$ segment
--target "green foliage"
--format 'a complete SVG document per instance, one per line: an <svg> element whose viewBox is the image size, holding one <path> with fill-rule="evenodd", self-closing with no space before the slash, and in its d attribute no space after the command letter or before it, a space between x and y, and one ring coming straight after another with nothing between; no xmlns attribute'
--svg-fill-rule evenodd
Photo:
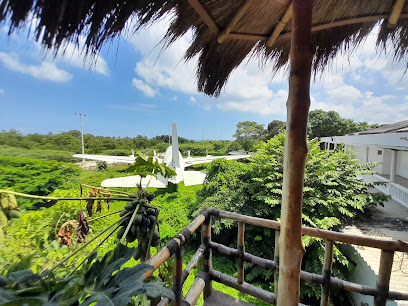
<svg viewBox="0 0 408 306"><path fill-rule="evenodd" d="M65 182L71 179L79 174L79 168L76 166L71 164L59 162L26 158L6 157L0 157L0 189L11 188L16 191L36 195L48 195L58 188ZM42 204L43 200L38 200L32 201L24 199L19 200L19 204L20 208L29 208L36 204Z"/></svg>
<svg viewBox="0 0 408 306"><path fill-rule="evenodd" d="M373 194L367 190L375 184L360 181L356 176L364 174L372 174L373 163L361 165L353 154L339 151L332 151L320 150L318 140L308 141L309 152L306 163L304 186L303 224L323 229L337 230L359 212L381 203L387 198L383 195ZM199 196L201 202L199 210L208 206L252 216L275 220L279 220L281 212L281 206L283 171L283 147L285 139L285 134L280 134L259 147L259 153L250 158L248 163L244 164L236 161L215 160L207 175L207 180ZM265 258L273 258L273 252L274 236L272 230L249 227L246 231L246 247L249 252ZM310 272L321 273L324 250L323 242L316 238L305 237L303 241L307 251L303 261L304 269ZM214 224L216 233L221 233L218 238L229 243L234 240L236 235L236 229L231 232L227 229L237 225L229 220L216 220ZM333 267L335 275L344 277L353 266L336 247ZM260 275L264 279L272 279L272 274L267 271L248 266L247 276L255 280ZM302 292L304 296L309 293L318 298L320 294L319 286L312 286L307 292L307 284L303 286Z"/></svg>
<svg viewBox="0 0 408 306"><path fill-rule="evenodd" d="M142 276L146 271L151 270L152 266L143 263L133 267L120 269L122 265L131 259L134 249L120 244L114 250L109 252L100 260L95 261L96 253L88 259L78 275L62 279L57 279L51 274L44 273L40 275L34 273L30 270L22 270L10 273L0 279L3 289L0 289L0 302L12 305L28 304L33 305L77 305L80 300L82 305L91 305L95 302L102 305L126 305L132 302L133 297L144 294L150 297L167 297L174 299L173 291L164 287L164 283L154 282L144 282Z"/></svg>
<svg viewBox="0 0 408 306"><path fill-rule="evenodd" d="M143 178L149 175L156 177L158 173L159 174L166 178L169 178L176 175L176 171L163 164L162 164L156 159L152 156L146 157L142 152L137 152L138 157L136 158L135 163L127 168L127 172L133 172Z"/></svg>
<svg viewBox="0 0 408 306"><path fill-rule="evenodd" d="M308 137L312 139L327 136L339 136L372 128L379 126L377 125L370 125L365 122L361 122L357 123L350 119L346 119L341 117L337 112L333 111L314 110L309 112L308 129Z"/></svg>
<svg viewBox="0 0 408 306"><path fill-rule="evenodd" d="M196 192L200 190L203 187L201 185L185 187L182 181L178 186L178 192L172 193L167 193L157 196L152 203L154 205L160 209L159 220L161 238L165 240L172 238L188 225L191 221L191 215L196 206Z"/></svg>
<svg viewBox="0 0 408 306"><path fill-rule="evenodd" d="M106 171L108 166L107 163L108 162L102 161L97 161L97 170L100 171Z"/></svg>
<svg viewBox="0 0 408 306"><path fill-rule="evenodd" d="M259 124L253 121L246 121L244 122L239 122L237 125L236 133L233 135L238 143L243 149L247 151L251 151L254 145L261 140L265 132L262 124Z"/></svg>
<svg viewBox="0 0 408 306"><path fill-rule="evenodd" d="M78 159L72 157L72 152L56 150L36 149L29 149L16 147L12 147L4 146L0 145L0 156L21 157L52 160L64 162L78 162Z"/></svg>

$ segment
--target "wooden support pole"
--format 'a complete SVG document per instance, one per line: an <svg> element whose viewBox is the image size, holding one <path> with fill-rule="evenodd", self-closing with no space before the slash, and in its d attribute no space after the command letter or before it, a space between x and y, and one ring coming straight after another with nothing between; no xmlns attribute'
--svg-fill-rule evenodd
<svg viewBox="0 0 408 306"><path fill-rule="evenodd" d="M202 225L202 244L204 247L203 258L202 262L203 268L203 272L208 274L209 275L212 269L212 250L210 246L211 240L211 220L212 216L208 215L204 221ZM209 296L210 296L212 291L212 287L211 280L207 280L205 284L204 295L204 299Z"/></svg>
<svg viewBox="0 0 408 306"><path fill-rule="evenodd" d="M222 43L228 35L241 19L244 15L247 10L254 1L255 0L246 0L246 2L240 7L238 11L234 17L229 23L225 29L221 32L217 39L218 43Z"/></svg>
<svg viewBox="0 0 408 306"><path fill-rule="evenodd" d="M381 254L379 271L376 286L378 291L378 295L374 299L374 306L385 306L386 304L388 294L389 290L389 285L393 263L394 253L389 251L381 250Z"/></svg>
<svg viewBox="0 0 408 306"><path fill-rule="evenodd" d="M274 257L274 261L277 267L277 269L275 269L274 276L274 291L276 299L277 299L278 295L279 281L279 240L280 232L279 230L275 230L275 244Z"/></svg>
<svg viewBox="0 0 408 306"><path fill-rule="evenodd" d="M329 240L326 240L325 251L325 259L322 274L323 283L321 287L322 291L322 297L320 305L322 306L326 306L329 304L330 290L331 271L333 258L333 242Z"/></svg>
<svg viewBox="0 0 408 306"><path fill-rule="evenodd" d="M292 16L292 14L293 4L291 3L289 7L279 22L274 29L273 32L265 44L269 47L271 47L275 42L285 27L290 20Z"/></svg>
<svg viewBox="0 0 408 306"><path fill-rule="evenodd" d="M400 16L405 3L405 0L395 0L395 2L392 11L388 20L387 25L388 28L392 28L396 27L396 25Z"/></svg>
<svg viewBox="0 0 408 306"><path fill-rule="evenodd" d="M178 306L182 306L181 305L183 294L182 290L183 288L182 280L183 264L183 253L182 246L176 248L175 255L175 267L173 283L173 289L175 296L175 300L174 305Z"/></svg>
<svg viewBox="0 0 408 306"><path fill-rule="evenodd" d="M238 226L238 239L237 243L238 257L238 283L241 284L244 282L244 251L245 253L244 239L245 223L239 221Z"/></svg>
<svg viewBox="0 0 408 306"><path fill-rule="evenodd" d="M203 21L209 28L214 34L218 34L219 32L218 26L216 25L214 21L211 17L206 10L198 0L188 0L188 1L190 5L196 12Z"/></svg>
<svg viewBox="0 0 408 306"><path fill-rule="evenodd" d="M281 220L279 275L279 288L278 305L298 305L300 296L300 269L304 250L301 239L302 235L302 204L304 171L308 149L306 142L307 122L310 103L310 89L311 65L314 52L311 37L312 15L312 0L293 0L292 30L290 56L289 94L287 104L287 129L284 153L283 191L282 195Z"/></svg>

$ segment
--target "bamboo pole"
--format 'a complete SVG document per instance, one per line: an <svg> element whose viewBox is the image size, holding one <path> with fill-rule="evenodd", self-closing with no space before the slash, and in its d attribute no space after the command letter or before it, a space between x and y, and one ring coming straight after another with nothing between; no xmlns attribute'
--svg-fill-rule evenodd
<svg viewBox="0 0 408 306"><path fill-rule="evenodd" d="M205 281L201 278L200 277L196 277L193 284L190 288L186 295L184 301L183 299L183 304L188 303L187 305L191 305L191 306L195 305L197 301L204 289L206 285Z"/></svg>
<svg viewBox="0 0 408 306"><path fill-rule="evenodd" d="M12 191L6 190L0 190L0 193L4 193L11 194L22 197L34 199L39 199L51 201L72 200L105 200L109 199L111 201L115 201L113 200L120 201L128 201L133 199L128 197L118 198L112 198L92 197L55 197L43 196L31 195Z"/></svg>
<svg viewBox="0 0 408 306"><path fill-rule="evenodd" d="M265 44L269 47L271 47L275 42L285 27L290 20L292 16L292 14L293 4L291 3L287 10L279 22L274 29L273 32Z"/></svg>
<svg viewBox="0 0 408 306"><path fill-rule="evenodd" d="M191 7L192 7L202 20L209 28L214 34L218 34L219 32L218 26L217 26L212 18L208 13L206 10L198 0L188 0L189 3Z"/></svg>
<svg viewBox="0 0 408 306"><path fill-rule="evenodd" d="M389 289L389 285L393 263L394 253L389 251L382 250L381 252L379 272L377 281L376 286L378 291L378 295L374 299L374 306L385 306L386 304Z"/></svg>
<svg viewBox="0 0 408 306"><path fill-rule="evenodd" d="M280 232L279 230L275 230L275 244L274 257L274 261L277 267L278 268L279 268L279 240ZM274 276L274 289L275 297L277 300L278 295L279 281L279 270L280 269L275 269Z"/></svg>
<svg viewBox="0 0 408 306"><path fill-rule="evenodd" d="M220 43L221 44L232 30L242 18L247 10L251 5L254 1L255 0L246 0L244 4L241 6L236 14L231 20L227 26L219 35L217 39L218 43Z"/></svg>
<svg viewBox="0 0 408 306"><path fill-rule="evenodd" d="M331 271L333 256L333 242L329 240L326 240L325 249L325 259L322 273L323 283L321 286L322 292L322 296L320 305L323 306L327 306L329 303L329 299L330 285Z"/></svg>
<svg viewBox="0 0 408 306"><path fill-rule="evenodd" d="M238 226L238 238L237 242L238 258L238 283L241 284L244 282L244 260L243 258L245 250L244 241L245 223L239 221Z"/></svg>
<svg viewBox="0 0 408 306"><path fill-rule="evenodd" d="M213 269L210 274L211 280L218 282L233 288L241 292L251 295L268 303L273 304L276 302L274 294L260 288L254 286L247 283L239 284L237 280L231 276L227 275Z"/></svg>
<svg viewBox="0 0 408 306"><path fill-rule="evenodd" d="M392 240L372 238L364 236L361 236L319 229L302 226L302 234L305 235L338 242L387 250L391 251L408 252L408 243L400 240ZM248 224L279 230L281 226L281 222L254 217L246 216L234 213L214 209L214 217L227 218L238 221L244 222Z"/></svg>
<svg viewBox="0 0 408 306"><path fill-rule="evenodd" d="M203 272L207 273L209 275L212 269L212 250L210 246L211 240L211 215L208 215L205 219L202 225L202 234L201 236L202 240L201 242L204 247L203 258L202 262L203 268ZM212 286L211 281L206 281L204 292L204 299L211 295L212 290Z"/></svg>
<svg viewBox="0 0 408 306"><path fill-rule="evenodd" d="M302 257L305 252L301 241L302 233L302 210L303 182L307 151L306 137L308 113L310 105L310 89L311 67L313 52L311 36L312 16L312 0L293 0L292 30L290 54L290 65L289 94L287 104L287 129L284 152L284 163L281 218L281 231L280 240L279 287L278 306L289 305L298 305L300 296L300 274Z"/></svg>
<svg viewBox="0 0 408 306"><path fill-rule="evenodd" d="M396 27L396 25L400 16L405 3L405 0L396 0L393 7L392 11L388 20L387 25L388 28L392 28Z"/></svg>
<svg viewBox="0 0 408 306"><path fill-rule="evenodd" d="M199 259L202 257L204 250L204 248L200 247L196 252L195 254L189 262L186 267L183 271L182 274L182 283L183 285L185 281L189 275L192 270L193 269L197 267Z"/></svg>
<svg viewBox="0 0 408 306"><path fill-rule="evenodd" d="M180 246L176 248L175 257L175 267L173 285L173 289L175 296L175 300L174 305L179 306L181 306L182 299L183 293L182 291L183 287L182 281L183 263L183 251L181 246Z"/></svg>

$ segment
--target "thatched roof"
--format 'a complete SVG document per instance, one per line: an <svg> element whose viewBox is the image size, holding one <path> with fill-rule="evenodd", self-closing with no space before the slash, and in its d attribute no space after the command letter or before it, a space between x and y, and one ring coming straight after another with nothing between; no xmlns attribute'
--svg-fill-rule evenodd
<svg viewBox="0 0 408 306"><path fill-rule="evenodd" d="M263 60L271 60L275 69L280 69L288 62L291 25L290 21L291 11L290 0L151 0L105 0L101 1L91 0L0 0L0 21L6 22L10 27L10 33L30 22L29 18L36 21L35 28L35 39L39 41L47 48L57 50L69 41L77 43L80 35L86 36L86 53L91 54L98 52L104 43L118 35L124 30L128 20L133 19L136 31L142 26L149 24L169 13L173 19L165 37L166 43L171 43L190 29L194 32L193 40L185 55L186 60L199 55L197 71L198 89L210 95L218 95L225 84L231 72L249 55L258 56ZM405 60L408 46L408 4L403 0L314 0L312 38L316 48L313 64L314 71L320 71L340 52L349 50L361 43L379 22L381 29L378 34L377 45L380 52L386 51L388 43L394 45L396 51L393 56L396 61ZM274 42L271 36L277 37Z"/></svg>

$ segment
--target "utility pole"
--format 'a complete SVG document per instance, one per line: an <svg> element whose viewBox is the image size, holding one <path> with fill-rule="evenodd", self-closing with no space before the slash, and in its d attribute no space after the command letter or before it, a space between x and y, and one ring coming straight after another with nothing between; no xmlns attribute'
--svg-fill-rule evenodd
<svg viewBox="0 0 408 306"><path fill-rule="evenodd" d="M81 133L81 140L82 150L82 154L84 154L84 141L83 132L82 117L86 117L86 115L85 114L75 113L75 115L80 117L80 121ZM82 161L85 162L85 158L84 157Z"/></svg>

